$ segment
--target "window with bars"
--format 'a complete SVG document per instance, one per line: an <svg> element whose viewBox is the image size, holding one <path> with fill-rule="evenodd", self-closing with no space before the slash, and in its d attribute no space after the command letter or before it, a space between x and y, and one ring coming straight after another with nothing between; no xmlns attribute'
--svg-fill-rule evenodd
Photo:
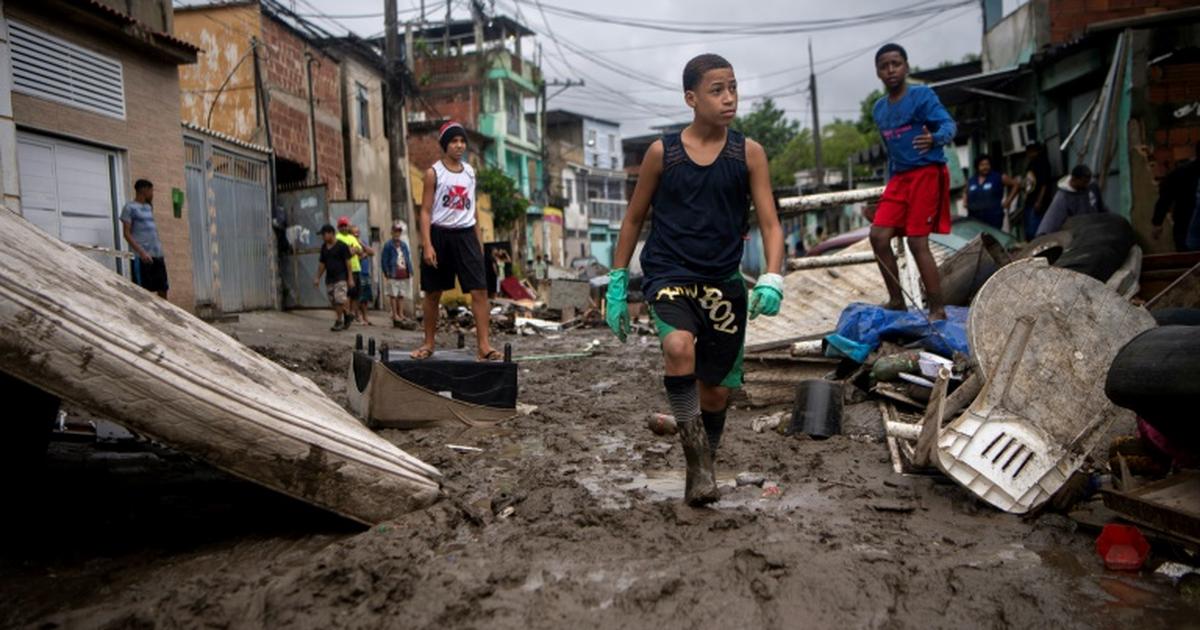
<svg viewBox="0 0 1200 630"><path fill-rule="evenodd" d="M14 91L123 120L126 115L122 66L120 61L92 51L15 20L8 20L10 37Z"/></svg>

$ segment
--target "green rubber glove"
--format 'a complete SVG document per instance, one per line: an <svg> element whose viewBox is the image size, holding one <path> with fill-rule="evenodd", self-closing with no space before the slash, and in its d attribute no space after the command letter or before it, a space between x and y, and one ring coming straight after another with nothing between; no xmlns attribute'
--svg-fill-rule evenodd
<svg viewBox="0 0 1200 630"><path fill-rule="evenodd" d="M614 269L609 272L609 282L606 295L606 322L615 335L624 343L630 330L630 322L627 304L628 269Z"/></svg>
<svg viewBox="0 0 1200 630"><path fill-rule="evenodd" d="M774 316L778 314L783 296L783 278L780 274L767 273L760 275L755 286L750 295L748 308L749 318L753 319L760 315Z"/></svg>

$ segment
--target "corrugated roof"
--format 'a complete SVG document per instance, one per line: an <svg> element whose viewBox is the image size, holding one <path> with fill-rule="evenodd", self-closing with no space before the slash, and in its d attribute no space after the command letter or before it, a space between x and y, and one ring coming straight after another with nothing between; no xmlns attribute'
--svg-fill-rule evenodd
<svg viewBox="0 0 1200 630"><path fill-rule="evenodd" d="M167 32L156 31L133 17L96 0L65 0L68 2L90 11L101 14L109 18L114 19L128 26L133 26L143 30L156 40L185 50L195 54L201 51L199 47L192 43L177 37Z"/></svg>
<svg viewBox="0 0 1200 630"><path fill-rule="evenodd" d="M784 277L784 297L779 314L773 317L759 317L748 322L745 342L746 352L754 352L796 340L820 338L833 331L842 312L851 302L884 303L888 296L877 264L870 263L837 267L794 271ZM939 264L954 251L950 248L931 242L930 247ZM869 241L864 240L845 249L840 253L848 254L872 251ZM901 269L905 262L900 259Z"/></svg>
<svg viewBox="0 0 1200 630"><path fill-rule="evenodd" d="M270 154L273 152L271 148L244 141L224 133L214 130L186 121L181 121L181 126L190 131L211 137L232 145L266 154Z"/></svg>

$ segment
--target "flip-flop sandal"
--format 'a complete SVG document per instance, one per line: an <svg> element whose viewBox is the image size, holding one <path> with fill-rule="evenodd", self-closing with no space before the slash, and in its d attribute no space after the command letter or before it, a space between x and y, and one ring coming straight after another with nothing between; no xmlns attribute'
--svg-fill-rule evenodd
<svg viewBox="0 0 1200 630"><path fill-rule="evenodd" d="M415 360L422 360L430 358L434 353L433 349L425 348L419 348L410 353L410 357Z"/></svg>
<svg viewBox="0 0 1200 630"><path fill-rule="evenodd" d="M499 361L503 360L503 353L497 350L493 349L484 355L477 355L477 360L482 362L487 361Z"/></svg>

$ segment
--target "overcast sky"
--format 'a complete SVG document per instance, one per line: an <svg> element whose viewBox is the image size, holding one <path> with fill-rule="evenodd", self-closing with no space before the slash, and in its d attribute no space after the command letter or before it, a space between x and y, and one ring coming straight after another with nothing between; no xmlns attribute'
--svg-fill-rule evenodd
<svg viewBox="0 0 1200 630"><path fill-rule="evenodd" d="M872 52L879 43L892 39L908 48L911 64L928 68L980 50L982 20L979 2L931 16L888 20L874 24L802 34L768 35L703 35L654 31L618 25L584 21L548 14L544 20L534 1L485 0L485 6L522 21L541 34L524 42L526 56L533 56L536 44L542 44L543 66L547 79L583 79L588 86L570 89L551 99L548 107L566 109L621 122L624 137L644 133L653 125L690 119L679 85L682 67L690 57L706 52L719 53L733 63L741 91L740 113L747 113L759 94L780 94L776 102L806 127L812 119L807 97L808 64L807 47L810 36L818 74L819 105L823 122L836 117L856 119L859 101L879 84L872 69ZM690 22L719 21L754 22L840 18L899 9L917 4L945 4L945 0L632 0L541 0L545 6L566 7L605 15ZM383 0L295 0L296 12L340 16L381 13ZM368 17L337 17L336 25L323 18L311 18L332 32L344 27L368 37L384 30L382 16ZM401 21L418 18L420 0L398 0ZM426 21L444 20L446 2L425 0ZM451 0L454 18L469 18L467 0ZM561 49L546 35L551 34L580 52ZM595 58L606 60L612 68L604 68Z"/></svg>

